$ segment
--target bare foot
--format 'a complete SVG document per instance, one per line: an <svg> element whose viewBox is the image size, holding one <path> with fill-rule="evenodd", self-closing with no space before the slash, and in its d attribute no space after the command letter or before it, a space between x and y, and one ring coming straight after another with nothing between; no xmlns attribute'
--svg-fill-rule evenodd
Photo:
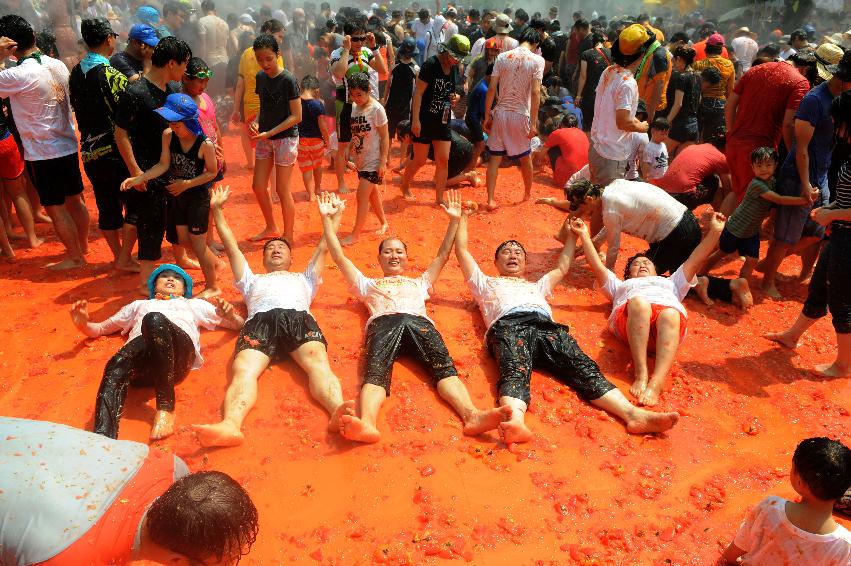
<svg viewBox="0 0 851 566"><path fill-rule="evenodd" d="M638 434L657 433L667 431L677 424L679 417L678 412L659 413L637 408L626 422L626 427L628 432L634 434Z"/></svg>
<svg viewBox="0 0 851 566"><path fill-rule="evenodd" d="M661 391L662 385L649 384L644 389L641 394L637 397L638 403L645 406L653 406L658 403Z"/></svg>
<svg viewBox="0 0 851 566"><path fill-rule="evenodd" d="M34 249L40 246L44 243L44 239L37 237L35 237L31 239L27 238L28 242L27 243L29 248Z"/></svg>
<svg viewBox="0 0 851 566"><path fill-rule="evenodd" d="M384 223L375 233L379 236L383 236L389 229L389 225L388 223Z"/></svg>
<svg viewBox="0 0 851 566"><path fill-rule="evenodd" d="M782 346L793 350L797 348L799 337L795 337L787 332L778 332L774 333L767 333L763 334L763 337L769 340L777 343Z"/></svg>
<svg viewBox="0 0 851 566"><path fill-rule="evenodd" d="M12 227L6 225L5 229L6 229L8 239L12 241L18 241L23 240L27 238L27 236L13 231Z"/></svg>
<svg viewBox="0 0 851 566"><path fill-rule="evenodd" d="M343 186L339 188L338 191L340 194L349 194L351 191L345 186Z"/></svg>
<svg viewBox="0 0 851 566"><path fill-rule="evenodd" d="M465 421L463 431L465 435L471 436L475 436L487 431L495 429L503 422L509 420L512 415L512 408L506 405L504 406L495 408L488 410L483 410L477 411L470 415Z"/></svg>
<svg viewBox="0 0 851 566"><path fill-rule="evenodd" d="M34 214L34 222L38 224L52 224L52 219L44 213L39 212Z"/></svg>
<svg viewBox="0 0 851 566"><path fill-rule="evenodd" d="M844 364L840 364L837 360L830 364L818 364L811 371L819 376L831 378L840 377L846 377L851 375L851 368Z"/></svg>
<svg viewBox="0 0 851 566"><path fill-rule="evenodd" d="M150 440L159 440L168 437L174 433L174 423L175 417L174 412L164 411L157 411L154 418L154 424L150 436Z"/></svg>
<svg viewBox="0 0 851 566"><path fill-rule="evenodd" d="M405 191L403 189L402 195L405 201L414 202L417 200L414 194L409 190Z"/></svg>
<svg viewBox="0 0 851 566"><path fill-rule="evenodd" d="M207 287L201 292L197 294L194 298L207 299L218 296L222 294L222 290L217 286Z"/></svg>
<svg viewBox="0 0 851 566"><path fill-rule="evenodd" d="M265 240L275 237L279 234L280 230L276 227L270 229L268 228L252 236L247 240L254 242Z"/></svg>
<svg viewBox="0 0 851 566"><path fill-rule="evenodd" d="M380 434L375 426L368 424L356 416L349 414L345 414L340 417L340 434L347 439L359 442L368 443L377 443L380 439Z"/></svg>
<svg viewBox="0 0 851 566"><path fill-rule="evenodd" d="M744 310L750 309L753 305L753 297L748 282L745 278L738 278L731 281L730 286L733 293L733 303Z"/></svg>
<svg viewBox="0 0 851 566"><path fill-rule="evenodd" d="M757 263L754 267L754 271L760 273L764 273L765 271L766 266L765 264L765 260L762 260Z"/></svg>
<svg viewBox="0 0 851 566"><path fill-rule="evenodd" d="M485 206L485 209L489 211L493 211L497 209L499 206L497 202L493 200L489 200Z"/></svg>
<svg viewBox="0 0 851 566"><path fill-rule="evenodd" d="M348 400L350 401L345 401L333 411L330 417L328 425L328 430L332 432L340 432L340 418L345 414L354 414L355 400Z"/></svg>
<svg viewBox="0 0 851 566"><path fill-rule="evenodd" d="M358 237L353 234L350 234L350 235L344 238L339 242L343 246L348 246L352 245L357 242L358 238Z"/></svg>
<svg viewBox="0 0 851 566"><path fill-rule="evenodd" d="M179 260L175 260L177 265L185 270L196 269L200 269L200 264L195 260L188 257L189 256L183 256L185 257Z"/></svg>
<svg viewBox="0 0 851 566"><path fill-rule="evenodd" d="M648 380L646 376L636 376L633 384L630 389L630 393L637 399L641 396L646 389Z"/></svg>
<svg viewBox="0 0 851 566"><path fill-rule="evenodd" d="M529 428L525 425L524 418L524 413L515 409L511 409L512 414L509 420L502 422L498 425L500 436L505 444L518 443L527 442L533 438L533 434Z"/></svg>
<svg viewBox="0 0 851 566"><path fill-rule="evenodd" d="M521 201L521 202L525 202L531 199L531 192L524 192L524 195Z"/></svg>
<svg viewBox="0 0 851 566"><path fill-rule="evenodd" d="M708 293L708 287L709 281L708 277L701 276L697 278L699 282L695 288L695 291L700 299L705 305L710 306L714 304L713 300L709 298Z"/></svg>
<svg viewBox="0 0 851 566"><path fill-rule="evenodd" d="M229 420L224 420L219 423L204 425L191 425L191 429L197 433L200 444L204 447L223 447L236 446L244 442L244 436L239 427Z"/></svg>
<svg viewBox="0 0 851 566"><path fill-rule="evenodd" d="M479 187L481 183L480 179L476 171L469 171L467 174L467 179L474 188Z"/></svg>
<svg viewBox="0 0 851 566"><path fill-rule="evenodd" d="M72 259L68 258L58 262L54 262L46 265L45 268L53 270L66 270L78 268L83 266L87 263L82 259Z"/></svg>
<svg viewBox="0 0 851 566"><path fill-rule="evenodd" d="M132 259L126 262L119 262L117 260L114 264L114 269L117 271L132 272L137 273L141 271L141 265L136 261Z"/></svg>
<svg viewBox="0 0 851 566"><path fill-rule="evenodd" d="M782 296L776 288L774 284L767 286L763 285L762 288L763 293L769 297L775 300L782 300Z"/></svg>

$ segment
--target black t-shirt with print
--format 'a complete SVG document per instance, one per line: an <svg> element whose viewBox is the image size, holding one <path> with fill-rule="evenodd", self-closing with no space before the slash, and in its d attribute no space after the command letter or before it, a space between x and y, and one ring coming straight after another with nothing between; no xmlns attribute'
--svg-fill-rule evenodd
<svg viewBox="0 0 851 566"><path fill-rule="evenodd" d="M256 85L255 92L259 97L260 101L259 126L259 132L265 132L271 130L287 119L290 115L290 101L300 98L300 91L298 83L292 73L284 69L280 74L272 78L262 71L256 75ZM294 126L276 134L268 139L276 139L298 136L298 127Z"/></svg>
<svg viewBox="0 0 851 566"><path fill-rule="evenodd" d="M81 155L83 163L94 161L105 158L117 160L121 159L115 144L114 131L114 121L119 101L128 85L127 77L119 70L109 65L97 65L84 74L79 64L72 69L69 79L70 101L76 117L81 141Z"/></svg>
<svg viewBox="0 0 851 566"><path fill-rule="evenodd" d="M125 75L128 79L134 76L143 74L144 69L144 65L143 61L131 56L125 50L114 54L110 59L110 65Z"/></svg>
<svg viewBox="0 0 851 566"><path fill-rule="evenodd" d="M412 60L409 64L400 62L395 65L391 73L392 77L386 107L387 111L405 112L409 112L414 90L414 86L417 75L417 66Z"/></svg>
<svg viewBox="0 0 851 566"><path fill-rule="evenodd" d="M120 97L115 117L115 125L124 129L128 132L133 150L138 166L144 171L158 164L161 154L162 133L169 125L155 110L163 106L168 95L179 92L180 88L178 82L170 82L164 91L146 78L142 77L128 86L124 94Z"/></svg>
<svg viewBox="0 0 851 566"><path fill-rule="evenodd" d="M449 104L450 97L459 81L459 75L457 66L451 67L448 74L444 73L437 56L435 55L426 60L421 67L418 79L428 84L422 96L419 119L421 124L433 123L443 123L444 108Z"/></svg>

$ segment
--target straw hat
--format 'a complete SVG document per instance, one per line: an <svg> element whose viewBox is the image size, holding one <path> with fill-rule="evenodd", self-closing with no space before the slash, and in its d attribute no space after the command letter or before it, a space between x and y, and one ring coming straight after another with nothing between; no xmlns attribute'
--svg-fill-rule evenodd
<svg viewBox="0 0 851 566"><path fill-rule="evenodd" d="M755 39L759 36L757 33L752 31L747 27L739 27L734 33L734 37L739 37L745 35L749 36L750 38Z"/></svg>
<svg viewBox="0 0 851 566"><path fill-rule="evenodd" d="M815 51L817 74L825 81L832 79L833 74L827 70L826 66L838 64L842 59L844 52L842 48L831 43L823 43Z"/></svg>

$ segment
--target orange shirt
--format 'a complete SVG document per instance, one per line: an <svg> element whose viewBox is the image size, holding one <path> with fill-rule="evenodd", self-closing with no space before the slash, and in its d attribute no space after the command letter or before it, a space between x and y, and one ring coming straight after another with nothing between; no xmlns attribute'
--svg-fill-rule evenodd
<svg viewBox="0 0 851 566"><path fill-rule="evenodd" d="M692 45L696 53L695 61L706 59L706 39ZM729 60L729 55L726 47L722 47L721 57Z"/></svg>
<svg viewBox="0 0 851 566"><path fill-rule="evenodd" d="M720 56L712 56L695 63L693 67L695 71L700 72L709 67L714 67L719 71L721 78L718 84L709 86L703 93L703 97L725 100L729 91L730 93L735 80L735 67L731 61Z"/></svg>

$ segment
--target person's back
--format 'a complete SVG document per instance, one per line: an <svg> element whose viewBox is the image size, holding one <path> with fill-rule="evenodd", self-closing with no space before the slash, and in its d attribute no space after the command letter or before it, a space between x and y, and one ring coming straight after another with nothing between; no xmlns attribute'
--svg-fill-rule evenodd
<svg viewBox="0 0 851 566"><path fill-rule="evenodd" d="M212 66L228 64L227 47L230 33L228 27L227 22L214 13L209 13L198 20L199 35L204 38L204 43L206 50L204 58L208 65Z"/></svg>
<svg viewBox="0 0 851 566"><path fill-rule="evenodd" d="M700 183L710 175L715 174L720 175L729 173L725 155L710 143L691 145L682 150L670 164L668 169L664 176L658 179L654 180L654 184L671 194L684 193L692 190Z"/></svg>
<svg viewBox="0 0 851 566"><path fill-rule="evenodd" d="M695 63L693 69L699 73L699 72L711 66L717 69L721 75L721 79L719 83L711 85L702 92L703 98L713 98L725 100L728 92L728 86L731 81L735 83L735 69L733 63L729 60L718 55L714 55Z"/></svg>
<svg viewBox="0 0 851 566"><path fill-rule="evenodd" d="M588 152L589 142L587 137L583 131L577 127L563 127L551 132L544 145L549 148L558 147L560 151L560 156L555 162L553 169L553 181L556 186L563 187L571 176L588 163Z"/></svg>
<svg viewBox="0 0 851 566"><path fill-rule="evenodd" d="M114 132L114 120L119 98L127 87L127 79L125 75L110 65L98 64L93 67L88 65L84 73L82 65L78 64L72 70L69 81L70 101L74 110L80 134L82 159L84 163L102 158L108 155L112 159L120 159L115 143Z"/></svg>
<svg viewBox="0 0 851 566"><path fill-rule="evenodd" d="M391 72L392 78L387 100L386 108L390 110L410 112L411 102L413 98L413 92L415 83L419 68L410 58L408 61L401 61L396 64Z"/></svg>
<svg viewBox="0 0 851 566"><path fill-rule="evenodd" d="M531 89L535 80L542 80L544 61L542 57L521 46L499 55L495 61L493 74L500 77L498 97L496 109L507 110L529 116L531 99Z"/></svg>
<svg viewBox="0 0 851 566"><path fill-rule="evenodd" d="M733 90L739 96L734 123L726 125L730 129L728 139L740 138L763 141L762 145L775 146L779 143L785 111L796 109L803 97L809 89L809 83L794 67L782 62L768 62L752 68L742 76Z"/></svg>

